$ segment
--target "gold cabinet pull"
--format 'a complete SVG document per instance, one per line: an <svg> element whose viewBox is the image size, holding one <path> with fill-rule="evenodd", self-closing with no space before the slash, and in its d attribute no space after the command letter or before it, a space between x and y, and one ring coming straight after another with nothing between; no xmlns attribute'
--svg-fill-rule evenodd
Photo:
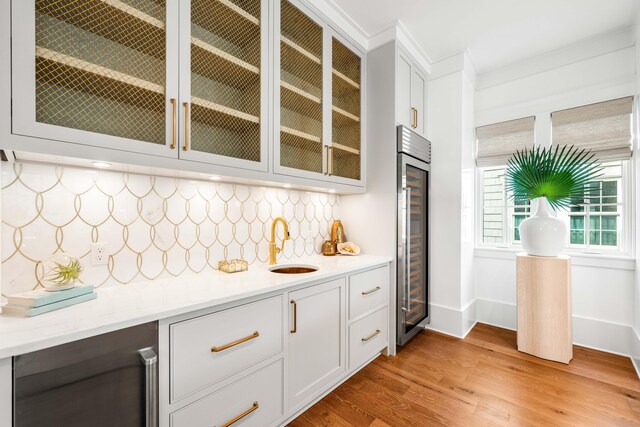
<svg viewBox="0 0 640 427"><path fill-rule="evenodd" d="M362 294L364 296L369 295L382 289L380 288L382 287L378 286L374 288L367 291L363 291Z"/></svg>
<svg viewBox="0 0 640 427"><path fill-rule="evenodd" d="M417 128L418 125L417 120L418 122L417 113L417 109L414 107L412 107L411 110L412 115L411 119L412 121L411 125L413 129Z"/></svg>
<svg viewBox="0 0 640 427"><path fill-rule="evenodd" d="M324 175L329 175L329 146L327 145L324 146L326 154L325 159L325 164Z"/></svg>
<svg viewBox="0 0 640 427"><path fill-rule="evenodd" d="M292 299L290 302L293 306L293 328L289 332L293 334L297 332L297 305L296 301Z"/></svg>
<svg viewBox="0 0 640 427"><path fill-rule="evenodd" d="M255 411L259 408L259 404L256 400L250 408L246 410L242 413L230 420L220 426L221 427L229 427L248 415Z"/></svg>
<svg viewBox="0 0 640 427"><path fill-rule="evenodd" d="M329 153L330 167L329 176L333 176L334 172L333 152L333 148L332 146L328 146L328 150L330 154Z"/></svg>
<svg viewBox="0 0 640 427"><path fill-rule="evenodd" d="M211 352L220 352L248 341L256 338L260 336L259 332L257 331L256 331L252 334L248 336L218 347L214 346L211 347Z"/></svg>
<svg viewBox="0 0 640 427"><path fill-rule="evenodd" d="M370 335L364 338L362 338L362 342L366 342L372 339L376 336L382 332L379 329Z"/></svg>
<svg viewBox="0 0 640 427"><path fill-rule="evenodd" d="M183 151L188 151L189 149L189 121L190 123L189 114L189 103L187 102L183 102L183 106L185 111L185 124L184 122L185 130L185 139L183 149Z"/></svg>
<svg viewBox="0 0 640 427"><path fill-rule="evenodd" d="M177 140L177 107L176 105L177 103L175 98L171 98L170 101L172 108L172 145L171 143L170 147L172 150L176 148Z"/></svg>

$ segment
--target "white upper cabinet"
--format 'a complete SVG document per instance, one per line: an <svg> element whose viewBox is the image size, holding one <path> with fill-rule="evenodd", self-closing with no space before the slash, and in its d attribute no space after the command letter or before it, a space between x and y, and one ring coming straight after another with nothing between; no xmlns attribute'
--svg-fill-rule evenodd
<svg viewBox="0 0 640 427"><path fill-rule="evenodd" d="M427 112L427 74L405 51L399 48L397 55L396 109L396 116L397 124L403 125L410 128L417 133L426 138L427 132L427 126L426 122Z"/></svg>
<svg viewBox="0 0 640 427"><path fill-rule="evenodd" d="M276 5L276 27L281 34L274 47L276 62L276 96L274 136L274 171L279 174L312 178L316 180L362 186L364 182L364 159L362 99L362 87L364 79L364 55L297 1L279 0Z"/></svg>
<svg viewBox="0 0 640 427"><path fill-rule="evenodd" d="M12 104L2 114L8 121L4 148L29 153L76 157L92 160L114 159L118 162L219 174L231 177L361 191L365 184L364 85L365 55L321 18L295 0L4 0L3 11L11 11L11 39L6 42L11 52L11 72L5 76L11 83Z"/></svg>
<svg viewBox="0 0 640 427"><path fill-rule="evenodd" d="M20 135L162 156L176 156L172 143L175 130L173 118L175 101L178 97L178 40L177 2L157 2L137 0L103 1L97 0L26 0L12 2L12 133Z"/></svg>
<svg viewBox="0 0 640 427"><path fill-rule="evenodd" d="M189 160L266 171L268 167L268 33L269 6L267 0L191 0L180 2L180 123L184 123L180 136L180 157Z"/></svg>

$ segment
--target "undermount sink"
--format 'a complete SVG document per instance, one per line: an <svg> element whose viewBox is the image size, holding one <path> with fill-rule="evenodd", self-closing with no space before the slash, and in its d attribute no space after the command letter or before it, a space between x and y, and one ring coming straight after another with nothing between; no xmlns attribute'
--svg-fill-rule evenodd
<svg viewBox="0 0 640 427"><path fill-rule="evenodd" d="M314 272L318 270L318 267L313 266L309 265L276 265L269 268L269 272L284 274L302 274Z"/></svg>

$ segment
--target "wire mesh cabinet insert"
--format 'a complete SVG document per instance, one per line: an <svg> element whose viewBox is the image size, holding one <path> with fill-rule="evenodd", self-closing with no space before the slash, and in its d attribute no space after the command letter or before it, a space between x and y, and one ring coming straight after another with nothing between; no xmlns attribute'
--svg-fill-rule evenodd
<svg viewBox="0 0 640 427"><path fill-rule="evenodd" d="M177 63L177 43L171 42L178 38L177 2L160 0L124 0L114 1L92 0L26 0L12 2L12 85L13 99L12 132L21 135L163 156L177 157L176 150L171 149L177 125L173 119L178 90Z"/></svg>
<svg viewBox="0 0 640 427"><path fill-rule="evenodd" d="M361 137L362 133L361 108L362 56L348 46L336 36L332 36L332 106L331 110L332 136L330 150L329 175L337 179L342 178L359 182L362 178Z"/></svg>
<svg viewBox="0 0 640 427"><path fill-rule="evenodd" d="M267 73L269 0L191 0L181 2L180 25L181 36L180 91L180 116L183 126L180 137L180 157L185 159L265 171L268 166L267 133L268 78Z"/></svg>
<svg viewBox="0 0 640 427"><path fill-rule="evenodd" d="M275 48L279 58L279 79L278 89L279 115L276 119L277 129L276 144L274 149L276 172L319 179L327 171L328 150L325 142L323 125L324 71L325 62L324 25L310 14L288 0L279 0L279 25L275 25L280 35Z"/></svg>

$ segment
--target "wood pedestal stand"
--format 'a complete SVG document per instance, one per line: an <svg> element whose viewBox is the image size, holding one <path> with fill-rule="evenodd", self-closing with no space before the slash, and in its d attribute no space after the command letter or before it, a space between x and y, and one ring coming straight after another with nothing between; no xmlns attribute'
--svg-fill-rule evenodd
<svg viewBox="0 0 640 427"><path fill-rule="evenodd" d="M531 256L523 253L517 255L517 308L518 312L517 339L518 350L538 357L567 364L572 358L572 315L571 292L571 261L568 256L548 257Z"/></svg>

